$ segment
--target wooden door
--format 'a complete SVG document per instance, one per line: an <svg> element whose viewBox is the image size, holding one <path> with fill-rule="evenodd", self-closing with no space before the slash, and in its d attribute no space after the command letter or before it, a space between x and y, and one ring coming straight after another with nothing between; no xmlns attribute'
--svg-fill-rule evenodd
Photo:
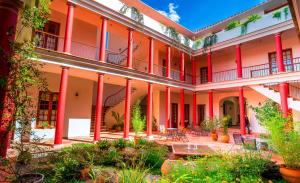
<svg viewBox="0 0 300 183"><path fill-rule="evenodd" d="M171 128L178 128L178 104L176 103L172 103L171 108Z"/></svg>
<svg viewBox="0 0 300 183"><path fill-rule="evenodd" d="M202 105L198 105L197 109L198 117L197 125L200 126L201 124L205 119L205 105L201 104Z"/></svg>

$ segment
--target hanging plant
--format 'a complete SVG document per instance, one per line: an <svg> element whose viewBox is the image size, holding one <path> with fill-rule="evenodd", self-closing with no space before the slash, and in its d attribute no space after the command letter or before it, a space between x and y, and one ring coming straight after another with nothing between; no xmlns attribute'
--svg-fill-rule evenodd
<svg viewBox="0 0 300 183"><path fill-rule="evenodd" d="M139 10L137 8L133 7L131 7L125 4L126 5L121 6L123 7L118 11L122 14L126 14L130 8L131 12L131 18L138 22L142 24L144 23L144 19L143 14L141 14Z"/></svg>
<svg viewBox="0 0 300 183"><path fill-rule="evenodd" d="M276 18L277 20L281 20L281 13L282 15L281 11L277 11L273 13L273 18Z"/></svg>
<svg viewBox="0 0 300 183"><path fill-rule="evenodd" d="M289 13L289 8L287 7L286 6L283 10L285 17L285 21L288 17Z"/></svg>
<svg viewBox="0 0 300 183"><path fill-rule="evenodd" d="M183 37L184 41L184 45L189 47L190 45L190 39L188 37L184 36Z"/></svg>
<svg viewBox="0 0 300 183"><path fill-rule="evenodd" d="M194 41L193 45L193 49L199 49L200 45L201 45L202 39L198 39Z"/></svg>
<svg viewBox="0 0 300 183"><path fill-rule="evenodd" d="M246 20L243 24L242 22L241 29L241 35L243 35L247 33L248 28L248 24L252 22L256 22L257 20L261 19L261 15L257 14L252 14L254 15L249 16L247 20L247 22Z"/></svg>
<svg viewBox="0 0 300 183"><path fill-rule="evenodd" d="M213 35L210 35L204 38L203 48L205 49L217 43L217 35L215 34L211 34Z"/></svg>
<svg viewBox="0 0 300 183"><path fill-rule="evenodd" d="M240 21L232 21L229 23L228 24L225 29L227 31L228 31L240 26Z"/></svg>
<svg viewBox="0 0 300 183"><path fill-rule="evenodd" d="M178 41L179 43L180 39L179 34L176 30L175 28L171 27L166 27L165 33L169 36L176 41Z"/></svg>

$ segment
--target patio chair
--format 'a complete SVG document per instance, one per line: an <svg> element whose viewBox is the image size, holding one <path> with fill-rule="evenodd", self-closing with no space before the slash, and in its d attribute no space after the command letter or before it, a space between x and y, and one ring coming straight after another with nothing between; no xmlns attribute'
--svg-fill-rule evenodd
<svg viewBox="0 0 300 183"><path fill-rule="evenodd" d="M186 135L187 129L184 128L180 130L179 129L176 135L178 139L179 140L185 142L189 142L189 140L187 136Z"/></svg>
<svg viewBox="0 0 300 183"><path fill-rule="evenodd" d="M242 135L237 133L233 133L233 135L234 143L238 145L242 145L243 143Z"/></svg>

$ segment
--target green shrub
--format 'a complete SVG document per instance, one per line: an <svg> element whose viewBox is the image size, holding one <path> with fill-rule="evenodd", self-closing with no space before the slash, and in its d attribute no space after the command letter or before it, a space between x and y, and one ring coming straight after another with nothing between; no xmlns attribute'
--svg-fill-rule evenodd
<svg viewBox="0 0 300 183"><path fill-rule="evenodd" d="M106 140L101 140L97 142L97 145L100 150L108 150L111 146L112 145L111 142L105 139Z"/></svg>
<svg viewBox="0 0 300 183"><path fill-rule="evenodd" d="M145 127L145 118L142 117L141 112L140 101L137 101L135 105L133 106L132 119L132 123L133 129L136 135L138 135L138 133L142 132Z"/></svg>
<svg viewBox="0 0 300 183"><path fill-rule="evenodd" d="M56 163L54 169L54 173L53 182L62 182L60 183L68 182L71 180L78 180L80 176L80 171L83 167L79 162L71 157L66 156Z"/></svg>
<svg viewBox="0 0 300 183"><path fill-rule="evenodd" d="M240 21L233 21L229 23L228 24L225 29L227 31L228 31L240 26Z"/></svg>
<svg viewBox="0 0 300 183"><path fill-rule="evenodd" d="M142 170L138 168L132 168L128 169L124 169L120 171L118 175L118 179L119 183L144 183L148 182L146 180L147 170Z"/></svg>
<svg viewBox="0 0 300 183"><path fill-rule="evenodd" d="M127 147L128 144L126 140L121 138L122 139L118 139L114 141L112 142L114 143L112 143L114 147L118 149L122 149L126 147Z"/></svg>

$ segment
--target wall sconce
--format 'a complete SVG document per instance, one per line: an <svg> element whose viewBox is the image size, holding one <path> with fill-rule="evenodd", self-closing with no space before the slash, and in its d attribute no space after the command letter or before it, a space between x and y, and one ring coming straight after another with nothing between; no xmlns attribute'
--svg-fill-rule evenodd
<svg viewBox="0 0 300 183"><path fill-rule="evenodd" d="M261 102L260 103L259 101L258 106L261 106Z"/></svg>
<svg viewBox="0 0 300 183"><path fill-rule="evenodd" d="M79 95L78 91L77 93L76 91L75 96L78 97Z"/></svg>

